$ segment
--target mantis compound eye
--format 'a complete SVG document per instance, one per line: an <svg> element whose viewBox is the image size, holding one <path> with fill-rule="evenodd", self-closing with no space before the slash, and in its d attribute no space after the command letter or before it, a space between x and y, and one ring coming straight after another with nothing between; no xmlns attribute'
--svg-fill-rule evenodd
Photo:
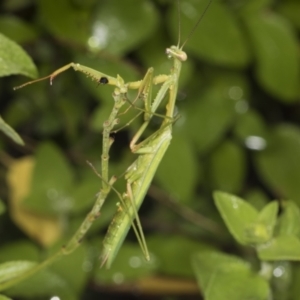
<svg viewBox="0 0 300 300"><path fill-rule="evenodd" d="M99 80L99 84L107 84L108 83L108 79L105 77L101 77Z"/></svg>

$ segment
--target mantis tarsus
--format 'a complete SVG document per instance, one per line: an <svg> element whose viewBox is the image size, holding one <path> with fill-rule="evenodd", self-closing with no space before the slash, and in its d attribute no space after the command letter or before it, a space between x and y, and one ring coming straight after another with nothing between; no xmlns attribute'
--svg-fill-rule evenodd
<svg viewBox="0 0 300 300"><path fill-rule="evenodd" d="M126 192L121 196L121 200L117 212L110 225L106 236L103 242L103 249L101 255L101 265L106 264L108 268L114 259L130 227L133 223L135 217L137 221L137 227L136 232L146 259L149 259L149 255L142 230L138 218L137 211L141 205L159 165L170 143L172 136L172 126L174 118L174 111L181 68L181 64L187 59L187 55L182 49L185 43L180 48L179 44L166 49L167 57L173 60L173 66L169 75L163 75L153 76L153 68L148 69L144 79L140 81L130 82L126 83L120 76L114 77L76 63L71 63L62 67L46 77L23 84L16 88L20 88L32 83L49 78L51 84L54 77L70 68L85 73L87 76L101 84L107 84L115 86L114 95L115 105L108 121L104 123L103 140L102 167L101 175L102 181L102 187L97 200L92 210L77 232L65 248L65 252L71 252L78 244L98 214L106 197L110 191L114 180L113 177L109 180L108 167L108 153L112 142L109 135L116 122L118 113L120 108L127 99L127 91L130 89L137 89L138 91L136 99L141 98L145 101L144 123L133 138L130 144L130 148L134 154L138 154L137 158L127 170L125 173L126 185ZM165 116L160 128L150 136L141 142L137 143L165 96L168 96ZM162 84L156 96L152 98L152 86L158 84ZM196 28L212 1L210 0L204 12L199 19L191 33ZM129 102L134 105L135 100Z"/></svg>

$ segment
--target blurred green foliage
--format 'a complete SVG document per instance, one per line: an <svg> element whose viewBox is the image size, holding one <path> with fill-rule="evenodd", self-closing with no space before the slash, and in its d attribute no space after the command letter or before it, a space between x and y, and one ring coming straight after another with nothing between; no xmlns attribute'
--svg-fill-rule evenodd
<svg viewBox="0 0 300 300"><path fill-rule="evenodd" d="M128 288L127 282L138 280L147 292L151 291L149 277L159 275L195 280L189 263L193 254L205 249L215 260L213 249L225 249L252 262L257 260L254 253L237 245L226 230L213 202L212 193L215 189L237 194L247 199L259 210L271 199L291 199L300 206L300 134L299 127L300 71L299 56L300 2L296 0L215 0L184 47L189 59L183 66L180 83L177 106L180 117L175 124L172 143L158 171L149 194L140 212L150 250L156 258L149 264L144 264L133 234L128 237L111 270L99 269L98 255L105 229L116 209L117 197L112 194L106 202L99 218L89 233L83 246L64 261L60 260L41 276L11 292L12 296L42 297L54 291L64 299L80 299L80 295L89 291L105 291L111 282ZM29 155L35 164L28 194L24 199L23 207L34 214L54 218L60 229L60 235L51 246L44 244L13 219L8 209L0 215L0 263L10 260L41 260L66 241L82 221L92 204L102 182L85 162L90 160L97 170L100 166L101 154L102 125L112 108L112 87L101 86L70 70L55 78L52 87L47 80L13 92L13 88L28 80L20 76L3 77L0 81L1 102L0 106L3 119L18 132L25 143L24 147L16 145L3 135L1 141L1 198L9 207L14 194L20 191L8 181L12 162ZM143 77L148 67L153 66L156 74L167 74L171 66L163 50L178 41L178 22L176 1L168 0L79 1L75 0L5 0L0 3L0 76L16 74L36 76L30 62L21 55L13 57L15 42L22 46L35 63L41 78L72 61L97 69L112 76L120 75L127 81L137 80ZM143 120L136 120L117 134L111 150L110 174L121 175L135 158L129 151L128 143ZM207 4L208 0L182 0L180 5L181 17L181 43L185 40ZM281 299L299 299L299 266L290 264L288 273L293 275L293 280L287 280L285 272L274 281ZM120 127L133 118L139 111L132 109L120 118ZM245 272L243 277L230 279L245 282L251 276L248 266L235 262ZM159 287L160 295L172 294L167 288ZM18 168L20 187L26 177ZM42 296L40 287L44 279L48 283ZM192 288L188 291L183 288L177 293L197 293ZM266 295L263 284L259 297ZM285 211L282 222L287 222L288 215ZM94 284L87 289L88 280Z"/></svg>

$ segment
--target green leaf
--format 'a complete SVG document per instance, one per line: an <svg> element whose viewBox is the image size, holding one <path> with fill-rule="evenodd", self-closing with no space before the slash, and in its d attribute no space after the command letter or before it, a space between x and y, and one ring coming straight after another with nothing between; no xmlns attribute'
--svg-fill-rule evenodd
<svg viewBox="0 0 300 300"><path fill-rule="evenodd" d="M190 103L184 116L186 121L185 127L186 133L196 144L197 148L200 153L204 153L208 151L219 142L231 125L236 115L235 106L234 108L235 103L231 97L224 94L224 90L229 90L233 85L235 81L238 87L239 85L239 77L234 75L227 74L228 78L217 78L212 85L207 88L204 94L193 94L193 98L189 99Z"/></svg>
<svg viewBox="0 0 300 300"><path fill-rule="evenodd" d="M290 125L279 125L274 130L268 142L266 149L257 153L255 157L255 163L261 179L271 188L275 194L278 194L287 199L291 199L300 204L300 184L299 186L300 178L300 131L298 127Z"/></svg>
<svg viewBox="0 0 300 300"><path fill-rule="evenodd" d="M214 189L222 190L228 192L236 193L240 191L242 187L245 175L246 169L245 155L243 150L235 143L229 140L225 140L211 155L210 160L210 169L211 179Z"/></svg>
<svg viewBox="0 0 300 300"><path fill-rule="evenodd" d="M72 212L73 214L77 214L81 212L85 212L87 209L91 208L95 200L95 195L99 192L101 185L101 179L95 176L88 180L84 180L74 187L70 193L70 196L72 200Z"/></svg>
<svg viewBox="0 0 300 300"><path fill-rule="evenodd" d="M39 12L40 20L44 23L47 28L53 35L59 39L84 46L88 45L87 44L91 29L91 23L90 12L81 8L72 5L71 1L66 0L62 0L56 3L50 0L37 1Z"/></svg>
<svg viewBox="0 0 300 300"><path fill-rule="evenodd" d="M213 2L205 14L201 22L201 26L195 30L186 45L187 52L197 56L198 58L206 60L213 63L233 67L245 67L249 62L250 56L246 40L241 30L241 26L235 14L229 10L227 6L219 2ZM183 41L188 35L207 6L208 1L190 0L180 1L180 7L182 14L181 27ZM177 3L174 3L173 7L168 19L169 29L175 41L177 40L178 32L178 12Z"/></svg>
<svg viewBox="0 0 300 300"><path fill-rule="evenodd" d="M224 196L225 192L217 198L219 193L216 193L215 200L218 208L229 230L236 240L242 244L251 245L255 245L264 243L268 241L272 238L277 215L278 207L278 203L271 203L264 207L264 209L258 214L253 212L254 208L251 205L243 200L233 196L227 195L228 199Z"/></svg>
<svg viewBox="0 0 300 300"><path fill-rule="evenodd" d="M62 279L52 272L43 270L36 274L6 290L7 295L15 297L20 296L28 297L49 296L53 294L55 290L55 294L59 296L63 299L70 300L74 300L76 299L74 294ZM37 263L28 261L10 261L0 265L0 290L2 290L4 285L15 278L19 276L37 266Z"/></svg>
<svg viewBox="0 0 300 300"><path fill-rule="evenodd" d="M47 143L41 143L38 148L36 154L36 162L32 177L31 192L29 196L25 200L23 204L34 211L50 215L53 214L61 214L68 211L72 208L73 202L69 195L72 185L73 177L72 170L62 153L54 144L45 142Z"/></svg>
<svg viewBox="0 0 300 300"><path fill-rule="evenodd" d="M259 150L263 149L266 145L266 141L264 141L268 135L267 127L262 117L258 112L252 109L248 109L246 113L239 115L234 129L235 134L241 141L243 143L250 149L255 150ZM251 137L256 137L261 138L261 144L256 145L252 143L249 144Z"/></svg>
<svg viewBox="0 0 300 300"><path fill-rule="evenodd" d="M35 112L34 105L35 105L30 97L26 97L18 98L18 97L22 92L15 94L17 98L16 101L12 101L3 114L3 118L9 123L11 127L16 128L22 128L22 127L26 122L26 121L30 122L30 121L33 116Z"/></svg>
<svg viewBox="0 0 300 300"><path fill-rule="evenodd" d="M249 299L257 299L266 300L269 293L268 283L264 279L258 275L255 275L251 270L250 264L237 257L216 252L203 252L194 256L192 262L200 289L204 291L205 299L208 300L221 300L228 299L232 300Z"/></svg>
<svg viewBox="0 0 300 300"><path fill-rule="evenodd" d="M155 234L147 239L147 244L150 251L157 262L157 271L168 275L189 278L193 278L194 274L191 264L190 264L192 255L199 252L206 251L212 249L212 247L199 241L196 241L186 237L178 235L171 235ZM165 242L167 237L168 243ZM182 245L179 248L178 245Z"/></svg>
<svg viewBox="0 0 300 300"><path fill-rule="evenodd" d="M165 155L160 164L156 174L156 178L162 187L168 192L183 203L187 203L192 197L195 188L201 174L201 164L195 165L196 158L194 150L188 138L184 135L175 134L166 155ZM184 179L183 181L182 174L184 174Z"/></svg>
<svg viewBox="0 0 300 300"><path fill-rule="evenodd" d="M94 42L94 47L100 49L104 49L109 52L118 55L128 52L144 42L147 38L154 33L158 23L158 13L151 1L129 0L125 1L112 0L108 1L102 1L97 8L95 12L95 19L91 36L90 41ZM127 9L130 7L135 9Z"/></svg>
<svg viewBox="0 0 300 300"><path fill-rule="evenodd" d="M93 12L86 10L75 8L70 2L66 1L60 1L59 8L50 1L43 1L40 5L40 12L43 16L44 21L52 33L61 39L65 39L86 45L93 51L102 50L104 49L115 54L121 54L133 48L141 43L150 34L152 34L156 27L158 15L156 10L150 1L141 1L133 0L125 2L113 1L102 2L93 8ZM128 10L128 6L135 7L135 10ZM56 15L55 21L51 16ZM93 19L89 18L92 12ZM78 33L74 36L74 30ZM143 31L139 30L142 25ZM74 28L74 25L81 25ZM135 13L139 10L139 14Z"/></svg>
<svg viewBox="0 0 300 300"><path fill-rule="evenodd" d="M53 264L50 268L53 273L61 277L67 283L71 290L78 295L82 293L84 288L87 283L88 277L92 268L92 264L95 262L91 262L89 258L89 249L85 243L84 243L73 252Z"/></svg>
<svg viewBox="0 0 300 300"><path fill-rule="evenodd" d="M258 255L261 260L287 260L300 261L300 241L297 237L288 235L280 235L269 242L265 244L258 247L257 248Z"/></svg>
<svg viewBox="0 0 300 300"><path fill-rule="evenodd" d="M6 76L14 74L21 74L33 78L37 78L37 71L30 57L26 54L22 48L13 41L6 37L0 33L0 58L1 62L0 67L0 76Z"/></svg>
<svg viewBox="0 0 300 300"><path fill-rule="evenodd" d="M279 221L279 235L292 235L296 236L300 239L300 221L299 223L300 217L300 210L298 206L293 202L292 201L288 201L283 203L283 212L280 216Z"/></svg>
<svg viewBox="0 0 300 300"><path fill-rule="evenodd" d="M20 145L24 145L24 142L17 132L4 121L0 115L0 130L6 134L8 136L16 143Z"/></svg>
<svg viewBox="0 0 300 300"><path fill-rule="evenodd" d="M258 81L268 92L285 102L291 102L298 101L299 89L298 84L300 80L299 71L299 62L296 33L292 31L288 23L278 15L270 12L268 14L264 13L250 14L245 17L245 21L252 43L256 59L256 76Z"/></svg>
<svg viewBox="0 0 300 300"><path fill-rule="evenodd" d="M26 261L37 261L40 257L40 251L37 246L33 243L27 240L20 240L22 241L17 241L13 242L3 245L0 249L0 262L3 263L6 261L15 261L19 260Z"/></svg>
<svg viewBox="0 0 300 300"><path fill-rule="evenodd" d="M239 243L244 244L249 244L247 229L248 230L250 226L256 222L258 215L258 213L255 208L242 199L237 197L236 196L221 192L214 192L214 197L215 203L226 225L230 232Z"/></svg>
<svg viewBox="0 0 300 300"><path fill-rule="evenodd" d="M10 261L8 262L2 263L0 266L0 292L2 289L2 285L6 283L8 281L16 277L21 275L25 272L28 271L36 266L36 263L28 261Z"/></svg>
<svg viewBox="0 0 300 300"><path fill-rule="evenodd" d="M276 223L279 206L277 201L274 201L268 204L259 212L258 221L264 223L265 225L270 227L270 231L274 231L273 230Z"/></svg>
<svg viewBox="0 0 300 300"><path fill-rule="evenodd" d="M267 205L261 210L255 223L249 224L245 230L245 234L248 244L260 244L264 243L268 241L272 238L274 229L276 223L278 210L278 203L276 202L272 202Z"/></svg>
<svg viewBox="0 0 300 300"><path fill-rule="evenodd" d="M264 300L268 299L270 292L268 282L258 275L256 275L248 271L241 271L233 272L229 270L224 271L220 271L216 272L210 282L209 288L205 292L206 300L221 300L228 299L232 300L249 299Z"/></svg>
<svg viewBox="0 0 300 300"><path fill-rule="evenodd" d="M202 251L193 256L192 265L200 288L206 291L209 286L211 280L215 273L220 270L224 271L228 270L232 272L236 271L240 272L241 271L246 271L252 269L249 263L236 256L230 255L215 251Z"/></svg>
<svg viewBox="0 0 300 300"><path fill-rule="evenodd" d="M31 298L31 299L40 297L44 299L49 297L55 295L60 298L66 300L76 300L77 298L75 293L65 281L65 280L56 274L48 270L42 270L25 280L12 287L5 291L9 296L16 298L18 297Z"/></svg>

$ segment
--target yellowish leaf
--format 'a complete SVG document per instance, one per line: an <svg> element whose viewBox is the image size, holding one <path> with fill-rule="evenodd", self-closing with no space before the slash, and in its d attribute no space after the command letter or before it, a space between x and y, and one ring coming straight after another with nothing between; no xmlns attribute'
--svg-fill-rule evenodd
<svg viewBox="0 0 300 300"><path fill-rule="evenodd" d="M23 200L28 196L30 192L32 175L35 162L33 157L28 156L14 161L10 164L7 179L10 191L10 213L12 218L17 225L32 238L44 246L49 246L58 240L61 235L62 228L58 218L38 214L22 206Z"/></svg>

